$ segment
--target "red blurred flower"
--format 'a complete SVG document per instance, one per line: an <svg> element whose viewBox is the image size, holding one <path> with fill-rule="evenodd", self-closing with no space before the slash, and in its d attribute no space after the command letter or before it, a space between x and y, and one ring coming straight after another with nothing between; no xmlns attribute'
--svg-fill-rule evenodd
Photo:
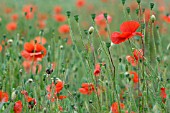
<svg viewBox="0 0 170 113"><path fill-rule="evenodd" d="M100 14L97 16L96 16L95 20L96 24L102 27L106 27L106 20L103 13L101 14ZM108 23L111 23L112 19L112 17L108 15L107 16Z"/></svg>
<svg viewBox="0 0 170 113"><path fill-rule="evenodd" d="M3 102L8 102L8 98L9 98L7 93L2 91L1 89L0 92L0 103Z"/></svg>
<svg viewBox="0 0 170 113"><path fill-rule="evenodd" d="M11 15L12 22L13 21L17 21L19 17L18 14L15 14Z"/></svg>
<svg viewBox="0 0 170 113"><path fill-rule="evenodd" d="M119 106L117 102L114 102L111 107L111 109L112 113L119 113ZM120 108L123 109L125 108L125 105L122 103L120 103Z"/></svg>
<svg viewBox="0 0 170 113"><path fill-rule="evenodd" d="M66 24L61 26L60 26L58 30L61 34L65 34L70 32L70 29L68 25Z"/></svg>
<svg viewBox="0 0 170 113"><path fill-rule="evenodd" d="M167 95L166 92L166 88L163 87L160 89L161 91L160 95L162 99L163 104L164 103L165 103Z"/></svg>
<svg viewBox="0 0 170 113"><path fill-rule="evenodd" d="M91 83L82 83L82 87L80 89L79 87L79 92L83 94L88 95L93 94L91 93L95 91L94 85Z"/></svg>
<svg viewBox="0 0 170 113"><path fill-rule="evenodd" d="M55 21L59 22L63 22L66 21L66 16L61 14L56 14L54 17Z"/></svg>
<svg viewBox="0 0 170 113"><path fill-rule="evenodd" d="M133 56L127 55L129 56L126 56L127 61L133 66L136 66L137 65L139 60L142 59L143 60L144 59L143 56L143 50L142 49L138 50L136 49L135 51L134 49Z"/></svg>
<svg viewBox="0 0 170 113"><path fill-rule="evenodd" d="M11 22L6 25L6 29L9 31L13 31L17 29L17 23L15 22Z"/></svg>
<svg viewBox="0 0 170 113"><path fill-rule="evenodd" d="M33 14L36 10L38 8L34 5L26 5L23 7L23 11L24 13L27 12L28 13L29 12L33 12Z"/></svg>
<svg viewBox="0 0 170 113"><path fill-rule="evenodd" d="M96 64L95 67L94 74L95 76L99 76L101 71L100 64Z"/></svg>
<svg viewBox="0 0 170 113"><path fill-rule="evenodd" d="M168 23L170 23L170 15L169 14L165 16L163 16L163 20Z"/></svg>
<svg viewBox="0 0 170 113"><path fill-rule="evenodd" d="M21 101L20 100L16 102L15 102L13 110L14 110L14 113L21 113L22 112L22 108L23 106Z"/></svg>
<svg viewBox="0 0 170 113"><path fill-rule="evenodd" d="M25 59L30 60L35 60L42 59L46 54L46 48L40 44L36 43L36 45L34 42L34 44L30 42L26 42L24 45L24 49L21 53L21 54Z"/></svg>
<svg viewBox="0 0 170 113"><path fill-rule="evenodd" d="M36 74L37 69L38 69L38 73L40 73L42 69L42 65L37 63L37 62L28 61L24 61L22 64L24 68L27 73L31 73L30 72L32 69L32 73L35 74Z"/></svg>
<svg viewBox="0 0 170 113"><path fill-rule="evenodd" d="M46 25L45 21L39 20L38 23L38 27L39 29L43 29L47 26Z"/></svg>
<svg viewBox="0 0 170 113"><path fill-rule="evenodd" d="M58 6L55 6L54 8L54 12L58 14L62 12L62 7Z"/></svg>
<svg viewBox="0 0 170 113"><path fill-rule="evenodd" d="M83 7L85 4L85 0L77 0L76 2L76 6L79 8Z"/></svg>
<svg viewBox="0 0 170 113"><path fill-rule="evenodd" d="M161 89L161 93L160 96L164 99L166 99L167 95L166 94L166 90L163 86Z"/></svg>
<svg viewBox="0 0 170 113"><path fill-rule="evenodd" d="M129 74L133 75L133 81L134 83L138 83L138 78L139 80L138 75L135 71L130 71Z"/></svg>
<svg viewBox="0 0 170 113"><path fill-rule="evenodd" d="M8 14L12 12L12 8L6 7L5 9L5 13Z"/></svg>
<svg viewBox="0 0 170 113"><path fill-rule="evenodd" d="M43 21L47 20L48 19L48 15L45 13L38 13L38 20Z"/></svg>
<svg viewBox="0 0 170 113"><path fill-rule="evenodd" d="M25 15L26 20L30 20L34 18L34 14L31 12L26 12Z"/></svg>
<svg viewBox="0 0 170 113"><path fill-rule="evenodd" d="M60 80L58 80L56 84L52 83L52 84L47 86L46 89L50 94L53 90L55 95L56 94L60 92L63 88L64 86L64 82L63 82Z"/></svg>
<svg viewBox="0 0 170 113"><path fill-rule="evenodd" d="M36 43L40 44L45 45L47 41L46 42L46 38L41 36L38 36L34 38L34 40L29 41L34 44L36 39L37 42Z"/></svg>
<svg viewBox="0 0 170 113"><path fill-rule="evenodd" d="M117 32L115 32L111 34L111 41L115 44L119 44L123 42L136 35L138 35L142 37L142 33L140 32L136 32L136 31L140 25L137 21L127 21L123 23L122 23L120 27L120 31L123 33Z"/></svg>
<svg viewBox="0 0 170 113"><path fill-rule="evenodd" d="M2 45L0 45L0 53L2 50Z"/></svg>

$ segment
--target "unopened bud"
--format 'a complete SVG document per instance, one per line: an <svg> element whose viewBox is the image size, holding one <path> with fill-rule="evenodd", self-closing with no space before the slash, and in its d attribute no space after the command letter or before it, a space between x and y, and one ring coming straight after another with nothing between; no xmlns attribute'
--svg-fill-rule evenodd
<svg viewBox="0 0 170 113"><path fill-rule="evenodd" d="M16 97L18 93L19 92L15 90L15 91L12 92L11 98L12 102Z"/></svg>
<svg viewBox="0 0 170 113"><path fill-rule="evenodd" d="M7 42L9 43L7 44L12 44L13 42L12 38L11 40L10 38Z"/></svg>
<svg viewBox="0 0 170 113"><path fill-rule="evenodd" d="M64 48L63 45L60 45L60 49L62 50Z"/></svg>
<svg viewBox="0 0 170 113"><path fill-rule="evenodd" d="M88 31L89 34L92 34L94 32L94 28L95 27L91 26Z"/></svg>
<svg viewBox="0 0 170 113"><path fill-rule="evenodd" d="M150 20L151 18L152 23L154 23L156 19L155 15L151 15Z"/></svg>
<svg viewBox="0 0 170 113"><path fill-rule="evenodd" d="M31 78L27 80L26 83L32 83L33 82L33 78L32 80Z"/></svg>

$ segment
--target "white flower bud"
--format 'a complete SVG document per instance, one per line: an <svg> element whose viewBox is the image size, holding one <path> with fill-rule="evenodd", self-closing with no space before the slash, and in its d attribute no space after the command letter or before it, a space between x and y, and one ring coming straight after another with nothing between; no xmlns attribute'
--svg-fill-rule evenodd
<svg viewBox="0 0 170 113"><path fill-rule="evenodd" d="M150 20L151 18L151 20L153 24L156 20L156 19L155 15L151 15Z"/></svg>
<svg viewBox="0 0 170 113"><path fill-rule="evenodd" d="M89 34L92 34L94 32L94 28L95 27L91 26L88 31Z"/></svg>

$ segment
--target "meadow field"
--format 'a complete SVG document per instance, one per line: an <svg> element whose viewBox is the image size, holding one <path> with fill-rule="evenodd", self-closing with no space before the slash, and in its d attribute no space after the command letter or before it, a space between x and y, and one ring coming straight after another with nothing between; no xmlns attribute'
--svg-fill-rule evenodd
<svg viewBox="0 0 170 113"><path fill-rule="evenodd" d="M0 0L0 113L170 113L170 22L170 0Z"/></svg>

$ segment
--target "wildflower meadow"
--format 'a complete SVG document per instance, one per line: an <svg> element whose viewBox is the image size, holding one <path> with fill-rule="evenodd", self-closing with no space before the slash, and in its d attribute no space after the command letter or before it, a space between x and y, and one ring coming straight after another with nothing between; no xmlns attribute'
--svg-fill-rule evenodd
<svg viewBox="0 0 170 113"><path fill-rule="evenodd" d="M0 0L0 113L170 113L170 22L170 0Z"/></svg>

